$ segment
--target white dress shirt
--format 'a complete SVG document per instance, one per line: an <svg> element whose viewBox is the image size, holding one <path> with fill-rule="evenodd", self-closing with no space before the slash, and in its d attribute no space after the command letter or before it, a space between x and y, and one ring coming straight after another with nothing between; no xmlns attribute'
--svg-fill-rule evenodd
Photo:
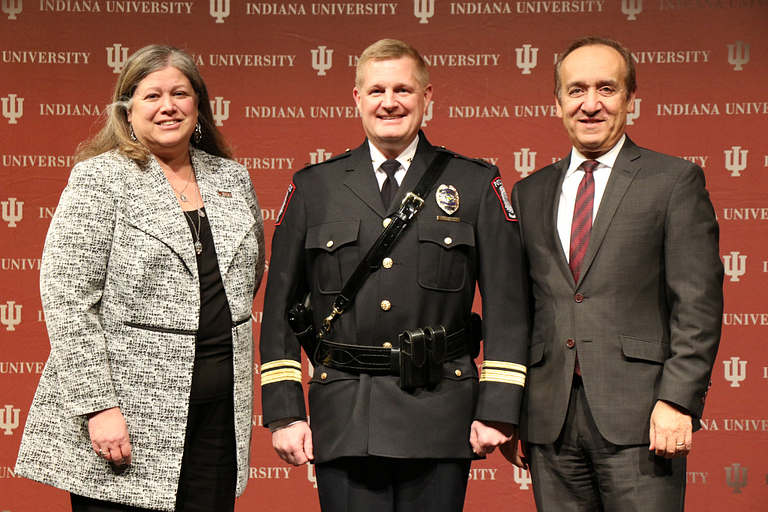
<svg viewBox="0 0 768 512"><path fill-rule="evenodd" d="M418 134L411 143L396 159L400 164L400 168L395 174L395 178L400 186L404 178L417 149L419 138ZM387 160L375 146L369 141L369 145L372 163L379 186L380 191L387 178L386 172L381 169L381 165Z"/></svg>

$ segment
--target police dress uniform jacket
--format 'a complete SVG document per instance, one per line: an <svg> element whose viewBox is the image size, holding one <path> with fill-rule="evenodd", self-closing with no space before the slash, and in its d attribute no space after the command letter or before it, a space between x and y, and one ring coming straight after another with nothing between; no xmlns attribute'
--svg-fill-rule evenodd
<svg viewBox="0 0 768 512"><path fill-rule="evenodd" d="M48 231L41 265L41 292L51 350L27 419L15 473L84 496L151 509L173 511L181 468L200 308L200 288L195 251L189 226L159 164L152 158L145 170L114 150L75 165ZM247 483L252 425L254 343L250 319L253 297L263 275L264 261L262 216L247 170L235 162L191 149L191 157L209 220L225 292L233 318L234 403L238 474L237 495L242 493ZM132 464L120 468L101 459L90 446L87 414L118 406L126 419L132 450Z"/></svg>
<svg viewBox="0 0 768 512"><path fill-rule="evenodd" d="M723 270L718 247L718 226L701 168L690 162L638 147L627 137L612 169L594 223L578 283L574 282L557 232L557 211L563 181L571 156L538 171L516 184L511 196L518 215L531 282L535 313L529 356L529 379L523 409L521 438L532 443L549 444L556 440L565 420L577 355L589 407L601 435L615 445L649 444L649 420L657 400L666 400L688 410L697 429L719 342L723 308Z"/></svg>
<svg viewBox="0 0 768 512"><path fill-rule="evenodd" d="M315 460L322 463L339 457L371 455L402 458L471 458L470 423L475 419L517 423L525 378L524 362L528 327L526 316L520 246L516 222L503 191L497 167L455 154L434 187L426 194L424 207L390 253L390 261L368 277L351 306L334 322L328 341L381 348L386 341L397 347L399 333L420 327L443 325L449 334L461 329L470 316L477 283L483 298L485 368L480 380L474 363L467 354L444 365L444 380L434 388L400 389L397 376L351 373L317 365L308 386ZM390 208L385 210L372 165L368 142L352 151L295 173L275 229L260 344L264 424L292 417L306 418L301 369L302 354L299 344L286 321L286 313L305 289L310 291L316 329L330 312L336 295L383 229L383 220L395 212L406 194L414 188L439 149L431 146L421 132L416 154ZM451 216L439 208L435 191L440 184L451 185L458 191L460 207Z"/></svg>

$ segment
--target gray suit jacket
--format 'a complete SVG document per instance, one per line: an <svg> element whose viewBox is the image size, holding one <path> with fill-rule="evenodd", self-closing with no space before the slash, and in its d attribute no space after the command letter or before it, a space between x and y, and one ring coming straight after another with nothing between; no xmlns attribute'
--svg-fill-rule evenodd
<svg viewBox="0 0 768 512"><path fill-rule="evenodd" d="M41 293L52 349L27 420L15 473L85 496L152 509L173 511L182 458L200 306L200 285L190 229L161 168L153 158L145 170L113 151L75 165L46 237L41 270ZM236 163L193 149L192 158L211 227L224 287L233 317L234 386L239 495L248 479L252 417L254 349L250 318L253 298L264 270L263 228L260 211L247 170ZM98 458L91 447L86 414L119 405L128 424L134 463L119 469Z"/></svg>
<svg viewBox="0 0 768 512"><path fill-rule="evenodd" d="M557 233L556 221L559 197L569 158L548 166L516 184L511 195L520 225L532 286L534 324L529 350L529 379L523 405L521 437L528 442L545 444L554 442L562 428L566 414L577 352L588 402L602 437L615 444L625 445L649 443L649 418L657 400L666 400L689 410L697 429L720 337L723 305L722 287L723 269L718 250L718 227L701 168L684 160L639 148L628 137L614 165L598 211L578 284L574 282ZM567 340L576 340L572 349Z"/></svg>

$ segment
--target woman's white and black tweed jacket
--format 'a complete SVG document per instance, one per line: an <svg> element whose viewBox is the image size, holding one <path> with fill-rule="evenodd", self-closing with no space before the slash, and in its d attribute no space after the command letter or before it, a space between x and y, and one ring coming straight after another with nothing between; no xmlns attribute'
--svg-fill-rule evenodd
<svg viewBox="0 0 768 512"><path fill-rule="evenodd" d="M51 350L27 419L15 473L81 495L151 509L173 511L181 466L200 306L199 277L191 232L171 188L155 159L143 171L132 161L112 151L75 165L47 233L41 268L41 293ZM234 387L238 475L237 494L242 494L248 478L253 402L254 350L251 321L252 302L264 272L264 244L261 212L247 170L237 163L191 149L191 156L208 216L226 294L233 317ZM133 452L133 464L119 468L100 459L91 448L86 414L119 405L127 423Z"/></svg>

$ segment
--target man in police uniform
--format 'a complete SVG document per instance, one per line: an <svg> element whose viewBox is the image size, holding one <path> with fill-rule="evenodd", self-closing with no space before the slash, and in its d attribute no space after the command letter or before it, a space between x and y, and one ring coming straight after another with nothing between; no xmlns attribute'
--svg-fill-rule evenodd
<svg viewBox="0 0 768 512"><path fill-rule="evenodd" d="M359 61L353 94L368 138L359 148L296 173L276 222L261 336L263 420L273 433L273 445L282 459L297 466L314 460L322 511L461 511L471 458L484 456L502 444L512 459L523 392L528 325L517 223L495 166L454 154L434 186L425 195L422 209L379 267L368 276L351 305L335 318L323 341L354 346L349 352L355 362L367 360L369 352L397 350L402 332L441 325L452 340L463 340L460 354L439 364L438 381L412 388L399 385L403 368L394 363L391 372L351 370L326 358L316 362L309 389L312 430L307 423L301 379L301 348L286 319L289 308L309 290L317 331L332 310L334 300L359 263L438 153L446 151L431 145L419 128L433 93L424 61L414 48L397 40L381 40L365 50ZM471 356L469 320L477 284L483 297L484 364L480 376Z"/></svg>

